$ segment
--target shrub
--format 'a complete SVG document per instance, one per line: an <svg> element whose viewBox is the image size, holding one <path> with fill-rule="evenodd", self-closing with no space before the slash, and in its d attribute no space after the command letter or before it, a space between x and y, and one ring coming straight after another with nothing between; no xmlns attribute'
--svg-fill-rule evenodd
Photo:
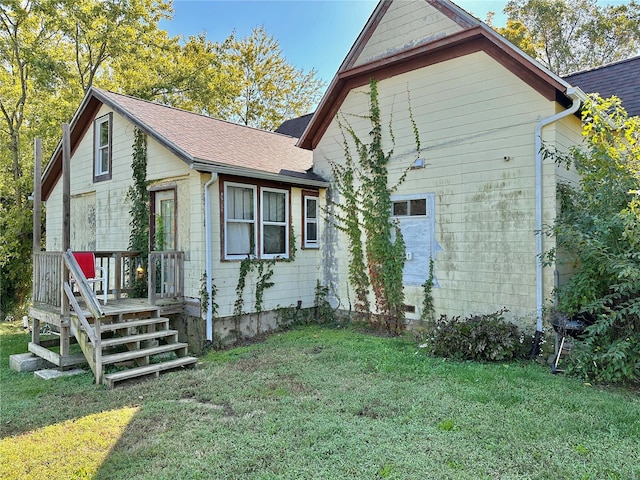
<svg viewBox="0 0 640 480"><path fill-rule="evenodd" d="M568 370L590 380L609 382L630 382L640 379L640 203L640 117L629 117L616 97L605 100L593 96L583 111L583 134L586 148L574 148L566 156L553 151L546 154L557 162L573 168L581 175L579 185L561 185L558 192L561 210L548 234L555 236L557 248L547 253L548 260L570 263L574 270L573 277L556 291L560 310L570 317L583 311L589 313L597 320L588 328L572 353Z"/></svg>
<svg viewBox="0 0 640 480"><path fill-rule="evenodd" d="M482 315L473 315L463 318L458 316L449 318L445 315L441 316L439 320L428 322L424 332L425 342L420 346L433 355L461 360L488 361L501 361L510 360L524 355L527 349L524 343L524 336L515 325L505 320L503 316L507 310L503 309L493 313Z"/></svg>

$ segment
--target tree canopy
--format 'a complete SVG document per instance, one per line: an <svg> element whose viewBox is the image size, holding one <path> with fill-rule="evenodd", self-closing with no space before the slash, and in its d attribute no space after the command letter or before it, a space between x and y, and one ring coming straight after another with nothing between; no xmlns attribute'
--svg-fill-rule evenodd
<svg viewBox="0 0 640 480"><path fill-rule="evenodd" d="M594 0L510 0L503 11L508 18L506 27L496 28L496 31L557 74L563 75L628 58L640 53L640 4L633 0L625 4L615 5L604 5ZM491 21L491 14L487 20Z"/></svg>
<svg viewBox="0 0 640 480"><path fill-rule="evenodd" d="M213 43L202 34L187 38L170 36L160 28L160 20L172 18L171 1L158 0L5 0L0 5L0 237L0 314L27 299L30 288L31 241L31 207L28 197L32 190L33 138L43 138L43 158L47 160L60 139L60 123L69 121L86 91L93 85L114 91L261 128L275 128L285 119L308 113L316 104L323 85L314 71L306 73L290 65L283 56L276 40L259 27L250 36L240 39L233 33L222 43Z"/></svg>

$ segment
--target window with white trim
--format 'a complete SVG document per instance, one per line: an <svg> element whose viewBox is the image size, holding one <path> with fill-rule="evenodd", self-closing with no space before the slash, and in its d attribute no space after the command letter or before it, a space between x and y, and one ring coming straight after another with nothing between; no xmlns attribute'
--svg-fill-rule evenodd
<svg viewBox="0 0 640 480"><path fill-rule="evenodd" d="M256 256L263 259L278 258L289 258L289 233L290 229L289 216L289 191L273 188L229 182L224 182L224 251L225 259L243 259L249 256Z"/></svg>
<svg viewBox="0 0 640 480"><path fill-rule="evenodd" d="M289 249L289 230L288 191L261 187L261 194L262 211L261 222L261 258L271 258L278 257L287 258Z"/></svg>
<svg viewBox="0 0 640 480"><path fill-rule="evenodd" d="M225 183L224 205L225 231L225 258L231 259L238 258L245 258L249 255L256 255L256 239L256 187L246 185L230 183Z"/></svg>
<svg viewBox="0 0 640 480"><path fill-rule="evenodd" d="M111 179L112 138L112 114L111 113L95 120L94 125L94 181L99 181Z"/></svg>
<svg viewBox="0 0 640 480"><path fill-rule="evenodd" d="M304 248L318 248L319 245L318 238L319 233L318 228L318 196L309 196L305 195L303 198L304 206Z"/></svg>

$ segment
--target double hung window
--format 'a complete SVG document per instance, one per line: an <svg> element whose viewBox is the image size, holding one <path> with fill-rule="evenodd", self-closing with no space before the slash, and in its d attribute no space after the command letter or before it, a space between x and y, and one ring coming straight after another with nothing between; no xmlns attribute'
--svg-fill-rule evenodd
<svg viewBox="0 0 640 480"><path fill-rule="evenodd" d="M304 204L304 248L318 248L319 245L318 240L318 196L309 196L305 195L303 198Z"/></svg>
<svg viewBox="0 0 640 480"><path fill-rule="evenodd" d="M226 259L242 259L248 256L254 256L265 259L274 258L289 258L289 192L286 190L227 182L226 181L224 195L224 250Z"/></svg>
<svg viewBox="0 0 640 480"><path fill-rule="evenodd" d="M112 115L111 113L95 120L94 125L94 182L111 179L112 142Z"/></svg>

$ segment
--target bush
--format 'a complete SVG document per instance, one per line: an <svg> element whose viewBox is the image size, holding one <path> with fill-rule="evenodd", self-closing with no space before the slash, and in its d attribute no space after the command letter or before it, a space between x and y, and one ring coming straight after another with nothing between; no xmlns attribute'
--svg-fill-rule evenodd
<svg viewBox="0 0 640 480"><path fill-rule="evenodd" d="M555 236L557 248L547 253L548 260L569 263L574 269L573 277L556 291L560 310L569 317L584 311L590 313L597 321L588 327L572 353L568 370L590 380L609 382L632 382L640 379L640 195L640 117L629 117L616 97L604 100L594 96L583 111L583 132L586 148L574 148L566 156L553 151L546 154L557 162L573 168L581 175L579 185L561 185L558 191L561 210L548 234Z"/></svg>
<svg viewBox="0 0 640 480"><path fill-rule="evenodd" d="M528 350L524 342L524 336L514 324L504 320L503 314L508 310L503 309L493 313L484 315L473 315L463 318L458 316L449 318L444 314L438 320L426 324L424 343L420 346L433 355L461 360L488 361L506 361L523 356Z"/></svg>

